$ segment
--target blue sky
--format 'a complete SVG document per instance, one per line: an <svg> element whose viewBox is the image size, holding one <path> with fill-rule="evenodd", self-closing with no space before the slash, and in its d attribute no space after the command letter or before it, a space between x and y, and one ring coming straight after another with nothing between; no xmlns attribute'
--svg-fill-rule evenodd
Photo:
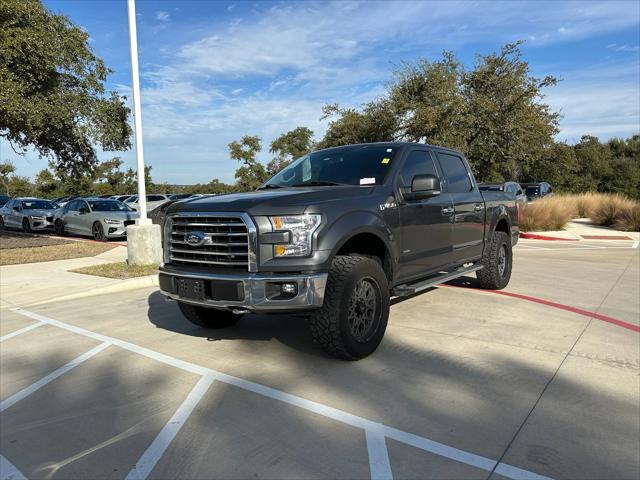
<svg viewBox="0 0 640 480"><path fill-rule="evenodd" d="M640 129L640 2L536 1L528 2L456 1L318 2L216 1L210 0L136 1L141 73L145 159L153 168L153 180L181 184L207 182L216 177L231 183L237 164L228 158L227 144L245 134L260 135L265 146L279 134L299 126L308 126L321 138L327 123L320 120L322 105L337 102L344 106L358 106L382 94L395 66L421 58L436 59L442 50L452 50L467 65L472 66L475 54L493 52L506 42L524 39L523 53L536 76L555 75L564 79L558 86L547 89L546 101L563 114L559 139L575 142L585 133L605 139L637 133ZM126 1L122 0L44 0L49 9L68 16L90 33L92 49L114 70L107 87L130 96L130 69ZM32 176L48 162L31 153L25 158L17 157L5 143L0 145L1 160L13 160L20 174ZM135 156L130 152L100 154L102 160L118 154L132 167ZM270 160L266 147L260 159Z"/></svg>

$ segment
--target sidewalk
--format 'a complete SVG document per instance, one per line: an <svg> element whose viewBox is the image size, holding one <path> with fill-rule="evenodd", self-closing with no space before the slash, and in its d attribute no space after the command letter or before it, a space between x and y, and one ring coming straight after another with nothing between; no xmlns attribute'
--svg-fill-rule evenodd
<svg viewBox="0 0 640 480"><path fill-rule="evenodd" d="M94 257L90 257L26 264L0 266L0 293L3 307L15 303L25 306L34 305L62 299L76 298L99 293L108 293L141 286L151 286L155 284L152 278L142 277L125 280L107 278L70 272L70 270L82 267L126 261L127 255L127 247L119 246L113 249Z"/></svg>
<svg viewBox="0 0 640 480"><path fill-rule="evenodd" d="M582 219L575 219L567 224L563 230L555 231L523 232L521 238L575 241L586 240L616 240L637 241L640 237L640 233L636 232L625 232L616 230L612 228L592 225L589 219L584 218Z"/></svg>

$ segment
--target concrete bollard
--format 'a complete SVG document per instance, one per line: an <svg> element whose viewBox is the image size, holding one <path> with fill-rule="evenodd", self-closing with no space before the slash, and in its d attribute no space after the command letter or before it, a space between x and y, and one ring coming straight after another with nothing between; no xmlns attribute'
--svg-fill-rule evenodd
<svg viewBox="0 0 640 480"><path fill-rule="evenodd" d="M128 265L159 265L163 259L163 253L161 241L161 230L160 225L154 224L136 224L127 227L127 241Z"/></svg>

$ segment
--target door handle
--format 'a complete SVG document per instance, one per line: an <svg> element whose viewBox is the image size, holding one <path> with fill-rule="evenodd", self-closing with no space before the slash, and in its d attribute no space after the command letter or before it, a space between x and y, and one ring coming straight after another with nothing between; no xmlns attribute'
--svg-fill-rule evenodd
<svg viewBox="0 0 640 480"><path fill-rule="evenodd" d="M476 204L474 209L476 212L480 211L484 209L484 205L482 204Z"/></svg>
<svg viewBox="0 0 640 480"><path fill-rule="evenodd" d="M452 207L443 207L441 211L442 215L448 216L454 213L454 208Z"/></svg>

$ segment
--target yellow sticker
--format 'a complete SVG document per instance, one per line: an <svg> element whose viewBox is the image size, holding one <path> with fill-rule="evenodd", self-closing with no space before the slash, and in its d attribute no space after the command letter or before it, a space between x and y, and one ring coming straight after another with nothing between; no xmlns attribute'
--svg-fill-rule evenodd
<svg viewBox="0 0 640 480"><path fill-rule="evenodd" d="M390 158L383 158L381 163L384 164L388 164L390 162Z"/></svg>

